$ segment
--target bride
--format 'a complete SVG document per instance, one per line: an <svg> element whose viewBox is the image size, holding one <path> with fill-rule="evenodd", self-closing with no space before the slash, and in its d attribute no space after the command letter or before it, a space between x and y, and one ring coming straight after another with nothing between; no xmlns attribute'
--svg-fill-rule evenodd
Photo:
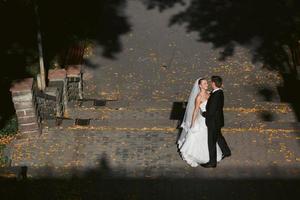
<svg viewBox="0 0 300 200"><path fill-rule="evenodd" d="M196 167L200 164L207 163L209 160L208 139L208 135L207 127L205 123L205 119L202 115L202 112L205 112L206 108L206 104L209 97L208 86L208 81L204 78L200 78L196 80L189 98L184 117L183 122L180 126L183 128L180 136L177 142L178 146L182 159L186 161L191 167ZM222 152L220 148L217 143L217 161L220 161L222 158Z"/></svg>

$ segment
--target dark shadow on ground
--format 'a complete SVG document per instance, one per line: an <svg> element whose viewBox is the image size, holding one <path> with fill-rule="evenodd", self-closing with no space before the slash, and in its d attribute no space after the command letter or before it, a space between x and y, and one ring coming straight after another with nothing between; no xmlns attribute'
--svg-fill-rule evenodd
<svg viewBox="0 0 300 200"><path fill-rule="evenodd" d="M269 122L274 121L275 117L274 114L270 113L272 112L267 111L263 111L257 114L259 115L259 116L262 121Z"/></svg>
<svg viewBox="0 0 300 200"><path fill-rule="evenodd" d="M263 1L257 0L247 0L243 1L237 0L193 0L189 1L185 0L175 0L171 1L157 0L146 0L142 1L147 5L149 9L158 8L162 11L172 7L177 3L190 2L183 11L174 15L170 21L170 25L185 25L188 32L195 32L199 34L199 41L213 44L215 48L222 50L219 57L221 61L235 54L236 46L240 45L248 48L251 50L254 63L258 61L263 62L265 67L271 70L279 71L284 81L280 94L281 100L291 104L300 122L300 108L299 104L300 92L295 92L299 87L300 71L296 69L290 61L287 53L287 49L292 49L299 45L300 35L300 1L296 0L267 0ZM300 55L298 51L290 51L298 53L298 55L294 54L292 55L296 60L300 61ZM262 91L267 97L267 102L273 96L266 91Z"/></svg>
<svg viewBox="0 0 300 200"><path fill-rule="evenodd" d="M259 89L258 93L264 98L264 102L265 101L271 102L273 100L274 94L275 92L270 88L265 88L267 87Z"/></svg>
<svg viewBox="0 0 300 200"><path fill-rule="evenodd" d="M296 74L285 74L284 76L283 74L284 81L284 85L278 87L278 91L283 101L291 103L296 112L295 113L299 121L300 121L300 93L298 89L300 86L300 80L294 75Z"/></svg>
<svg viewBox="0 0 300 200"><path fill-rule="evenodd" d="M178 120L180 124L182 121L184 116L187 103L188 102L173 102L170 115L169 119L172 120Z"/></svg>
<svg viewBox="0 0 300 200"><path fill-rule="evenodd" d="M172 120L177 120L177 123L176 128L178 132L177 131L176 144L177 142L177 141L180 137L182 130L181 125L184 118L185 110L186 110L187 102L173 102L171 110L169 119Z"/></svg>
<svg viewBox="0 0 300 200"><path fill-rule="evenodd" d="M0 116L0 129L4 126L14 113L14 110L9 91L10 86L12 81L26 77L31 77L39 72L37 48L37 16L34 11L34 6L38 4L38 14L40 19L45 63L45 68L58 67L63 64L66 49L78 42L84 42L93 41L103 48L102 55L111 59L117 59L116 55L123 50L120 40L120 36L130 31L130 25L123 11L126 5L126 0L100 0L102 1L92 0L83 1L77 0L72 1L62 0L36 0L32 1L12 0L0 2L0 21L2 26L0 34L0 41L1 45L0 52L1 67L0 80L0 93L1 97Z"/></svg>
<svg viewBox="0 0 300 200"><path fill-rule="evenodd" d="M194 199L229 199L233 200L262 199L273 199L273 200L297 198L300 194L299 188L300 184L300 179L295 178L291 180L287 179L265 178L241 179L219 178L178 178L170 176L152 177L147 177L131 178L126 176L126 172L121 175L116 170L113 172L105 157L100 160L99 165L96 169L92 169L79 173L74 169L73 175L66 177L55 177L52 172L52 168L45 168L44 173L45 177L37 178L28 178L26 174L15 178L0 178L0 189L1 199L74 199L117 199L151 199L155 200L162 199L183 199L187 200ZM25 167L20 171L24 172Z"/></svg>

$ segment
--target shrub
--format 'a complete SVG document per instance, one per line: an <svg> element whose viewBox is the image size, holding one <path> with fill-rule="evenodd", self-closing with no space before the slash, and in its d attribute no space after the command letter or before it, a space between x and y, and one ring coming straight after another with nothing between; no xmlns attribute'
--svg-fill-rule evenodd
<svg viewBox="0 0 300 200"><path fill-rule="evenodd" d="M16 115L15 115L11 117L6 123L2 129L0 129L0 135L7 135L16 134L18 129L18 125Z"/></svg>

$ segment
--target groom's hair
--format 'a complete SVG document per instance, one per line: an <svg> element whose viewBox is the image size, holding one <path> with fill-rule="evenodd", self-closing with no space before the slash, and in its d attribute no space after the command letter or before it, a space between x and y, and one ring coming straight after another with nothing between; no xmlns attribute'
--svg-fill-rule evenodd
<svg viewBox="0 0 300 200"><path fill-rule="evenodd" d="M219 89L222 85L222 78L219 76L212 76L211 79L211 81L215 83L215 84Z"/></svg>

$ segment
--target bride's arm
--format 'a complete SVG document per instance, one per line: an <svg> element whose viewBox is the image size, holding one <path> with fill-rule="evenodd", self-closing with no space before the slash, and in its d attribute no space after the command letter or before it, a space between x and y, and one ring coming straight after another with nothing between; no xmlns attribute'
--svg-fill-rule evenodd
<svg viewBox="0 0 300 200"><path fill-rule="evenodd" d="M195 106L193 111L192 120L191 127L189 128L192 128L195 121L197 115L200 108L201 101L201 97L200 96L197 96L196 100L195 98Z"/></svg>

